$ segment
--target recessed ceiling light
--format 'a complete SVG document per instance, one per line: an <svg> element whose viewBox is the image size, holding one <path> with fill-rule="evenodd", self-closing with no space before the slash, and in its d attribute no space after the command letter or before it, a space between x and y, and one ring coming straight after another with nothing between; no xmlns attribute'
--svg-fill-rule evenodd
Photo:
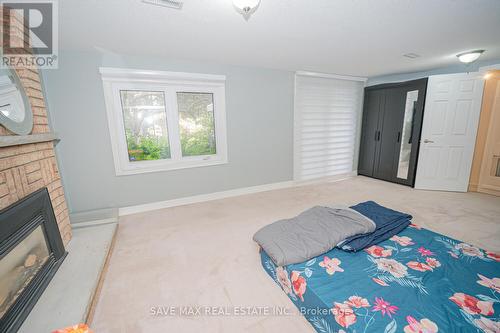
<svg viewBox="0 0 500 333"><path fill-rule="evenodd" d="M413 59L420 57L421 56L415 53L406 53L408 54L404 54L403 56L408 58Z"/></svg>
<svg viewBox="0 0 500 333"><path fill-rule="evenodd" d="M485 51L486 50L474 50L476 51L471 51L462 53L457 55L458 58L461 62L466 63L471 63L477 60Z"/></svg>

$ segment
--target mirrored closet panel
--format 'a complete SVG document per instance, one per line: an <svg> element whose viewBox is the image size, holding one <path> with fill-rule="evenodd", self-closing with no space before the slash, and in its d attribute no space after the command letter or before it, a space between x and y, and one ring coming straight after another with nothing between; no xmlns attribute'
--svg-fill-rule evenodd
<svg viewBox="0 0 500 333"><path fill-rule="evenodd" d="M418 90L414 90L407 92L406 99L402 132L401 137L401 144L400 148L398 165L397 178L404 179L408 179L409 174L409 170L410 158L412 147L414 123L413 121L415 116L416 108L416 104L418 100Z"/></svg>

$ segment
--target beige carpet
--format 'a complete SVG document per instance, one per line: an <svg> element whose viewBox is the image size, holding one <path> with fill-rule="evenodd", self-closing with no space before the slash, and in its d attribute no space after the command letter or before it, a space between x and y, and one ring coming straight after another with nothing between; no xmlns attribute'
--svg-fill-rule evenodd
<svg viewBox="0 0 500 333"><path fill-rule="evenodd" d="M158 307L200 306L235 307L240 309L245 306L294 309L293 304L261 268L256 245L251 240L253 233L262 226L276 220L293 216L314 205L335 203L352 204L367 200L375 200L381 204L414 215L414 222L430 229L500 253L500 198L484 194L419 191L406 187L362 177L357 177L345 181L285 189L166 209L121 218L115 247L92 325L96 333L217 332L315 332L306 320L299 315L281 316L172 316L152 315L151 308L158 312Z"/></svg>

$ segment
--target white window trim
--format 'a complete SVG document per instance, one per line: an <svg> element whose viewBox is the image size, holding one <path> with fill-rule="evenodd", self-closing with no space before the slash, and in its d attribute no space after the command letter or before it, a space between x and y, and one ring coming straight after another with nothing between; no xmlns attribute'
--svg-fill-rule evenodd
<svg viewBox="0 0 500 333"><path fill-rule="evenodd" d="M218 165L228 163L226 131L225 94L225 75L216 75L159 71L100 67L100 71L103 83L105 101L116 175L119 176L197 167ZM162 91L165 95L169 141L171 158L162 160L129 162L120 96L119 91L124 90L141 90ZM214 113L216 144L216 155L181 157L176 91L192 92L205 92L213 94L214 102Z"/></svg>

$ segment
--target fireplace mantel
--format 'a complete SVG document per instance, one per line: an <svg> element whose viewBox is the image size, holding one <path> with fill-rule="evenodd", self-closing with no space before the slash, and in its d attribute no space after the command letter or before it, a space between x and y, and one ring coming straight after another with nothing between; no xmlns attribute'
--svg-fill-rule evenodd
<svg viewBox="0 0 500 333"><path fill-rule="evenodd" d="M0 147L5 147L37 143L53 141L56 143L60 140L57 134L53 132L51 133L46 133L26 135L16 135L0 136Z"/></svg>

